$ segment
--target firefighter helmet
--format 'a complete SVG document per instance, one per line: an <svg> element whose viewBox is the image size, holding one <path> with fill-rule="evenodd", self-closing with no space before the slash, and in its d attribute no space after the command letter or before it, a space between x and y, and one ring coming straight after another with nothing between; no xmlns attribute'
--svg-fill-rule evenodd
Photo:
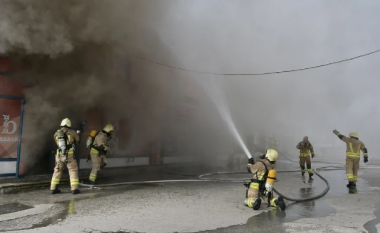
<svg viewBox="0 0 380 233"><path fill-rule="evenodd" d="M278 152L276 150L272 149L268 149L265 156L270 162L275 162L278 158Z"/></svg>
<svg viewBox="0 0 380 233"><path fill-rule="evenodd" d="M351 137L359 138L358 137L358 133L355 131L352 132L348 135Z"/></svg>
<svg viewBox="0 0 380 233"><path fill-rule="evenodd" d="M105 133L109 133L113 131L114 131L114 127L110 124L107 124L103 129L103 131L107 132Z"/></svg>
<svg viewBox="0 0 380 233"><path fill-rule="evenodd" d="M66 118L64 119L63 119L60 125L62 127L67 127L71 128L71 123L70 119Z"/></svg>

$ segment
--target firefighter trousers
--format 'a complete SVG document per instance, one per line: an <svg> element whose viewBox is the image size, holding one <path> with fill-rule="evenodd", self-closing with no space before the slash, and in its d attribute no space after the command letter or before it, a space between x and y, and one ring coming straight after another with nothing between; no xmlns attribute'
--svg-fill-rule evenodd
<svg viewBox="0 0 380 233"><path fill-rule="evenodd" d="M248 207L253 208L253 203L259 198L263 199L264 202L269 204L274 207L278 207L275 203L275 201L278 199L273 197L271 200L268 200L268 197L262 194L259 190L259 183L251 183L250 186L247 191L246 198L245 202Z"/></svg>
<svg viewBox="0 0 380 233"><path fill-rule="evenodd" d="M359 169L360 158L358 158L346 157L346 173L348 181L351 181L355 183L357 182L357 176Z"/></svg>
<svg viewBox="0 0 380 233"><path fill-rule="evenodd" d="M78 189L79 182L78 175L78 166L77 161L74 157L73 151L71 149L67 157L67 165L66 162L66 156L61 154L61 153L56 154L56 163L51 183L51 190L55 190L60 181L62 174L66 166L68 167L69 173L70 178L71 190L75 190Z"/></svg>
<svg viewBox="0 0 380 233"><path fill-rule="evenodd" d="M309 174L312 173L311 164L311 160L310 155L302 155L298 158L300 159L300 163L301 171L303 172L307 171ZM305 164L306 162L306 166L307 170L305 170Z"/></svg>
<svg viewBox="0 0 380 233"><path fill-rule="evenodd" d="M89 178L90 181L95 181L97 177L97 174L100 169L101 165L106 164L107 164L107 159L105 155L99 155L99 153L97 152L92 152L90 153L92 164L92 169Z"/></svg>

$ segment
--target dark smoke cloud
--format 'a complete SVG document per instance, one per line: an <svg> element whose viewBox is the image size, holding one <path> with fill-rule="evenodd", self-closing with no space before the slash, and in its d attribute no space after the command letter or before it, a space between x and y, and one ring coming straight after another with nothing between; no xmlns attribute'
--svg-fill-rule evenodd
<svg viewBox="0 0 380 233"><path fill-rule="evenodd" d="M9 1L5 0L1 2L0 15L0 54L9 56L12 60L12 65L16 77L29 86L25 91L26 103L23 135L26 143L22 151L22 158L27 161L30 166L37 162L45 148L51 147L47 143L63 118L68 117L78 121L82 113L89 109L95 108L119 115L132 112L142 125L149 129L148 139L157 138L166 105L174 93L166 82L171 81L158 72L143 68L133 60L132 54L143 54L146 48L150 49L155 46L159 47L160 39L154 36L154 31L150 31L142 26L144 19L144 13L130 1L81 1L77 0L61 1L57 0L25 1ZM136 80L129 80L124 71L128 61L133 67L133 75ZM138 89L134 88L134 82L138 82Z"/></svg>

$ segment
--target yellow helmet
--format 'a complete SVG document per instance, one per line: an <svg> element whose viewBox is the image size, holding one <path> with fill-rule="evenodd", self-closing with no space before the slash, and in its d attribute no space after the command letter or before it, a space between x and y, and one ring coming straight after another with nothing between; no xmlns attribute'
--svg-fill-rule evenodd
<svg viewBox="0 0 380 233"><path fill-rule="evenodd" d="M358 137L358 133L355 131L352 132L348 135L351 137L359 138Z"/></svg>
<svg viewBox="0 0 380 233"><path fill-rule="evenodd" d="M270 162L275 162L278 158L278 152L276 150L272 149L268 149L265 156Z"/></svg>
<svg viewBox="0 0 380 233"><path fill-rule="evenodd" d="M63 119L60 125L62 127L66 126L67 127L71 128L71 123L70 119L66 118L64 119Z"/></svg>
<svg viewBox="0 0 380 233"><path fill-rule="evenodd" d="M105 133L111 133L109 132L114 131L114 127L110 124L107 124L103 129L103 131L107 132Z"/></svg>

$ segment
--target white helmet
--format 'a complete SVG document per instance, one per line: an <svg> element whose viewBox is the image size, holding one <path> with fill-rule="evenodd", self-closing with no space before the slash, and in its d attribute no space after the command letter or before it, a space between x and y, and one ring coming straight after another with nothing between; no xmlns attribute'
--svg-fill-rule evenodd
<svg viewBox="0 0 380 233"><path fill-rule="evenodd" d="M71 128L71 123L70 119L66 118L64 119L63 119L60 126L63 127L65 126Z"/></svg>
<svg viewBox="0 0 380 233"><path fill-rule="evenodd" d="M276 150L272 149L268 149L265 156L270 162L275 162L278 158L278 152Z"/></svg>
<svg viewBox="0 0 380 233"><path fill-rule="evenodd" d="M358 137L358 133L355 131L352 132L348 135L351 137L359 138Z"/></svg>
<svg viewBox="0 0 380 233"><path fill-rule="evenodd" d="M110 124L107 124L103 129L103 131L107 132L105 133L109 133L113 131L114 131L114 127Z"/></svg>

